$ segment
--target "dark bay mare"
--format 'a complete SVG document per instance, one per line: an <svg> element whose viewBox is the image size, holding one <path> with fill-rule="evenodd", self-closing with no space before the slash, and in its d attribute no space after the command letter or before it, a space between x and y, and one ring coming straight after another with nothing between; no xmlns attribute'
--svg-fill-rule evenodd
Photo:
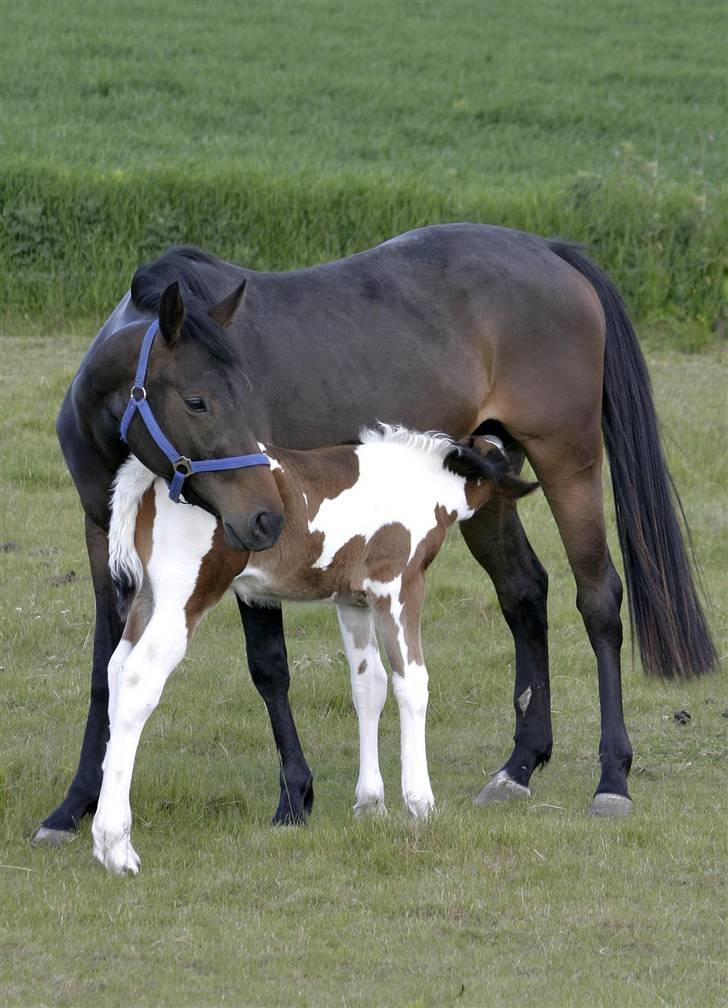
<svg viewBox="0 0 728 1008"><path fill-rule="evenodd" d="M622 300L608 277L574 247L505 229L467 223L420 228L350 258L288 273L258 273L232 265L191 247L174 249L136 272L131 289L99 330L62 405L57 427L63 452L81 498L96 602L96 617L90 706L78 769L64 802L41 824L35 842L62 843L97 804L108 732L108 663L122 630L107 564L110 484L130 448L151 471L170 478L172 466L137 417L128 428L128 449L119 436L145 332L156 317L160 331L150 357L145 393L159 423L178 450L193 460L257 452L258 441L299 449L355 440L359 428L381 421L419 430L439 429L458 439L474 433L500 436L516 468L527 456L550 503L576 582L576 601L596 657L601 717L600 778L592 807L597 814L621 814L632 807L626 782L633 756L623 717L620 667L622 586L607 549L601 479L604 440L609 455L632 622L646 672L667 678L696 676L715 666L716 654L696 592L675 510L644 359ZM528 795L529 777L552 753L546 608L547 576L528 542L512 500L494 499L461 527L468 547L490 576L515 643L515 746L503 766L476 799L480 803ZM280 610L240 604L250 671L269 713L281 763L281 796L274 822L300 821L312 808L313 788L288 701L289 674ZM258 467L192 474L185 482L185 497L221 519L229 546L258 551L274 544L281 530L283 509L270 469Z"/></svg>

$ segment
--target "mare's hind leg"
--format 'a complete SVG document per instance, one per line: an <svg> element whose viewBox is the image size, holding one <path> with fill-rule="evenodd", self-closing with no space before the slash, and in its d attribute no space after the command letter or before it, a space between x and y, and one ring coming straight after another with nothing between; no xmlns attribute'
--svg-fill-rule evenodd
<svg viewBox="0 0 728 1008"><path fill-rule="evenodd" d="M492 579L501 609L513 636L515 648L515 682L514 695L515 719L514 748L510 757L475 799L476 804L483 805L493 802L530 797L529 780L535 768L546 763L551 756L552 740L547 629L547 575L530 545L513 503L495 495L488 504L460 527L468 548Z"/></svg>
<svg viewBox="0 0 728 1008"><path fill-rule="evenodd" d="M382 664L376 638L373 613L370 608L336 605L342 637L350 669L352 696L359 723L359 773L355 793L354 814L360 816L371 814L383 815L386 811L384 803L384 786L378 761L378 730L380 716L387 696L387 674Z"/></svg>
<svg viewBox="0 0 728 1008"><path fill-rule="evenodd" d="M108 690L107 669L110 658L121 637L122 627L116 608L116 592L108 570L108 537L106 532L86 517L85 522L86 540L96 604L90 703L78 767L66 797L59 807L45 819L32 838L33 845L47 844L56 846L72 839L83 816L95 809L101 787L102 771L101 767L108 736Z"/></svg>
<svg viewBox="0 0 728 1008"><path fill-rule="evenodd" d="M577 585L577 604L597 660L601 720L600 755L601 773L591 810L593 815L625 815L632 807L627 787L627 777L632 763L632 752L623 717L620 657L622 641L622 625L620 615L622 584L612 562L607 545L602 494L602 448L600 431L594 429L591 438L583 431L579 455L575 454L565 441L534 441L529 447L529 457L544 490L557 523ZM591 440L590 461L585 465L585 443Z"/></svg>
<svg viewBox="0 0 728 1008"><path fill-rule="evenodd" d="M312 810L314 794L312 774L303 754L288 698L290 680L281 609L277 607L268 608L249 606L236 596L245 634L247 656L250 673L256 688L266 704L280 761L280 801L272 823L279 825L303 823Z"/></svg>

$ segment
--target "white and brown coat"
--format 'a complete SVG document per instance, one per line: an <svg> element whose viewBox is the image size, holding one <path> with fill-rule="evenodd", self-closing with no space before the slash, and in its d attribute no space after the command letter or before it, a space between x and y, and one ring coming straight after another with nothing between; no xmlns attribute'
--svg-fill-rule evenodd
<svg viewBox="0 0 728 1008"><path fill-rule="evenodd" d="M386 697L387 677L376 642L378 629L390 665L400 714L402 789L405 805L413 816L425 816L433 805L425 748L425 716L429 691L420 633L425 571L438 552L450 524L470 517L494 492L516 497L535 487L509 474L506 458L494 443L481 437L456 446L449 438L386 427L362 433L362 444L299 452L266 448L285 510L285 528L273 548L253 554L229 548L218 521L203 509L169 501L166 485L132 457L122 466L115 483L110 534L110 564L115 579L132 583L135 593L121 641L109 664L110 732L100 799L93 826L94 854L111 872L137 872L140 862L130 842L131 818L129 792L137 745L146 720L157 705L166 679L182 658L197 624L230 587L249 604L279 604L285 600L334 602L350 669L354 703L359 720L360 764L355 813L384 810L384 790L378 762L378 721Z"/></svg>

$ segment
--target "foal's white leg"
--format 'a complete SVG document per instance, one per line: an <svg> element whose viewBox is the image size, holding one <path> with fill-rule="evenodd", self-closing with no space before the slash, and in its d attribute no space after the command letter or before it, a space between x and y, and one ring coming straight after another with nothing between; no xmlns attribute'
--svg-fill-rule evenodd
<svg viewBox="0 0 728 1008"><path fill-rule="evenodd" d="M385 814L384 787L378 760L378 728L380 715L386 699L387 687L387 675L382 663L377 645L373 615L370 609L336 605L345 650L350 668L353 701L357 713L359 725L359 774L355 792L354 814L358 816L369 814Z"/></svg>
<svg viewBox="0 0 728 1008"><path fill-rule="evenodd" d="M109 702L108 706L109 724L113 722L117 705L119 685L125 662L133 648L132 642L122 637L110 659L107 672L109 692Z"/></svg>
<svg viewBox="0 0 728 1008"><path fill-rule="evenodd" d="M391 584L370 583L369 589L377 600L375 609L378 626L392 670L394 693L399 707L401 750L401 779L404 804L414 818L426 817L435 805L430 782L427 763L425 725L428 700L428 674L422 658L420 635L420 616L424 587L419 581L402 589L401 581L398 577ZM407 624L410 640L405 631L405 608Z"/></svg>
<svg viewBox="0 0 728 1008"><path fill-rule="evenodd" d="M204 609L216 600L197 598L195 614L186 611L195 590L203 559L211 548L216 523L213 517L200 509L170 502L163 481L156 481L154 490L155 500L152 531L152 550L145 569L145 583L135 599L127 621L126 633L137 642L130 652L128 642L122 641L112 657L109 668L110 692L110 736L103 767L103 782L92 829L95 857L114 873L138 872L139 858L130 843L131 815L129 795L135 756L143 727L159 701L166 679L185 654L188 641L188 617L192 628Z"/></svg>
<svg viewBox="0 0 728 1008"><path fill-rule="evenodd" d="M395 672L393 676L393 689L398 703L400 718L402 792L405 806L414 818L426 817L434 806L434 798L430 782L427 763L425 722L428 699L428 674L424 665L407 662L403 675Z"/></svg>
<svg viewBox="0 0 728 1008"><path fill-rule="evenodd" d="M110 737L103 766L103 780L99 801L92 828L94 856L112 873L137 873L140 863L130 839L132 821L129 796L135 757L142 730L158 703L167 678L185 654L187 643L187 630L183 611L166 612L158 607L141 638L116 673L113 708L110 703Z"/></svg>

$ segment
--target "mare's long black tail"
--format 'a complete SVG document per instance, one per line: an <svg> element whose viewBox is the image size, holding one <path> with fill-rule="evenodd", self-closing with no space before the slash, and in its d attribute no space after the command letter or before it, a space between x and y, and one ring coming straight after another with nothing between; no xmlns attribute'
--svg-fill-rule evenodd
<svg viewBox="0 0 728 1008"><path fill-rule="evenodd" d="M648 371L624 303L608 276L572 246L550 241L551 250L579 272L592 284L603 306L607 325L604 373L602 428L610 464L619 538L626 577L631 623L639 644L643 666L647 673L663 677L685 679L702 674L716 667L717 655L695 586L677 514L681 514L689 538L688 524L662 452Z"/></svg>

